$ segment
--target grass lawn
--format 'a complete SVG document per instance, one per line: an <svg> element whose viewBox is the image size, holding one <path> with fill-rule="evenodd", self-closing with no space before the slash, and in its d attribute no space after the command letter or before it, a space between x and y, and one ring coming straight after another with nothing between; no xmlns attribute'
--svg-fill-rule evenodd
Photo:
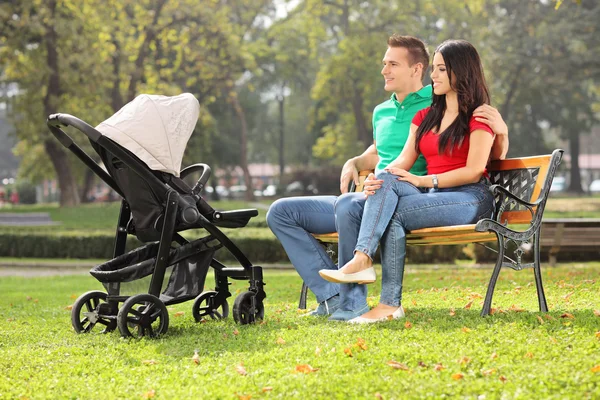
<svg viewBox="0 0 600 400"><path fill-rule="evenodd" d="M195 399L340 398L436 398L451 397L487 399L506 398L600 399L600 263L567 264L543 272L550 311L547 315L538 312L532 272L503 271L495 295L493 317L481 318L479 314L491 270L456 266L419 266L406 272L403 304L407 311L407 319L366 326L352 326L311 317L301 318L296 308L301 281L293 271L266 271L266 317L263 323L251 326L237 326L231 319L197 324L192 321L191 301L171 307L169 333L158 339L121 339L118 333L76 335L71 328L69 307L82 292L103 287L91 277L83 275L26 278L1 277L0 285L0 399L70 398ZM376 304L380 282L370 286L370 304ZM245 282L234 282L231 292L244 290ZM191 359L196 349L199 355L198 364Z"/></svg>

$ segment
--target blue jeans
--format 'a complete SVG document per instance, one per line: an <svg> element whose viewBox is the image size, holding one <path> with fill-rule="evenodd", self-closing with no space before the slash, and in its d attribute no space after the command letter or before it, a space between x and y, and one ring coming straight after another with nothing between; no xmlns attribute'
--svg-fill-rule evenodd
<svg viewBox="0 0 600 400"><path fill-rule="evenodd" d="M366 201L359 235L355 249L373 257L381 240L382 274L382 289L380 302L390 306L397 306L401 305L403 275L406 250L406 235L407 231L430 227L472 224L483 218L491 216L494 205L493 195L489 192L487 184L483 183L470 184L428 192L409 183L397 180L397 176L384 172L377 176L384 181L381 188Z"/></svg>
<svg viewBox="0 0 600 400"><path fill-rule="evenodd" d="M311 234L339 232L338 259L339 265L343 265L352 259L360 227L362 213L365 200L363 193L350 193L339 196L313 196L282 198L272 204L267 214L267 224L281 243L293 265L306 284L315 295L319 303L340 293L340 309L348 311L358 310L366 306L367 286L354 284L342 285L326 281L317 273L321 269L337 269L337 267L328 255L323 247Z"/></svg>

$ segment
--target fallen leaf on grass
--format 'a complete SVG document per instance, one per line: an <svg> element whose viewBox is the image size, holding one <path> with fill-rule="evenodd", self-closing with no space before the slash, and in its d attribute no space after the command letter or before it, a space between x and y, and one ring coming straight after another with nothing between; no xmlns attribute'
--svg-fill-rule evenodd
<svg viewBox="0 0 600 400"><path fill-rule="evenodd" d="M195 350L193 355L192 360L195 364L199 364L199 362L200 358L197 350Z"/></svg>
<svg viewBox="0 0 600 400"><path fill-rule="evenodd" d="M471 329L467 327L464 327L460 330L464 333L467 333L471 332Z"/></svg>
<svg viewBox="0 0 600 400"><path fill-rule="evenodd" d="M526 310L522 308L513 304L509 309L509 311L519 312L523 312Z"/></svg>
<svg viewBox="0 0 600 400"><path fill-rule="evenodd" d="M155 396L155 390L151 390L147 392L142 396L147 399L154 398Z"/></svg>
<svg viewBox="0 0 600 400"><path fill-rule="evenodd" d="M466 309L470 309L473 303L473 300L471 300L471 301L467 303L464 307Z"/></svg>
<svg viewBox="0 0 600 400"><path fill-rule="evenodd" d="M600 331L599 331L595 333L596 338L600 339Z"/></svg>
<svg viewBox="0 0 600 400"><path fill-rule="evenodd" d="M181 311L177 312L174 315L174 317L180 317L186 314L184 313L186 312Z"/></svg>
<svg viewBox="0 0 600 400"><path fill-rule="evenodd" d="M488 376L493 375L496 371L497 370L493 368L491 369L490 369L482 371L482 373L484 376Z"/></svg>
<svg viewBox="0 0 600 400"><path fill-rule="evenodd" d="M419 361L418 364L418 366L425 368L429 368L427 367L429 366L422 361Z"/></svg>
<svg viewBox="0 0 600 400"><path fill-rule="evenodd" d="M262 392L269 392L273 390L273 388L268 386L267 387L263 387L262 390Z"/></svg>
<svg viewBox="0 0 600 400"><path fill-rule="evenodd" d="M572 314L568 313L565 313L560 316L562 318L574 319L575 318Z"/></svg>
<svg viewBox="0 0 600 400"><path fill-rule="evenodd" d="M549 339L553 344L557 344L559 342L553 337L549 337Z"/></svg>
<svg viewBox="0 0 600 400"><path fill-rule="evenodd" d="M439 371L441 371L445 369L445 367L441 364L443 363L438 363L434 366L434 370Z"/></svg>
<svg viewBox="0 0 600 400"><path fill-rule="evenodd" d="M247 372L244 366L241 363L235 367L237 373L243 376L247 375Z"/></svg>
<svg viewBox="0 0 600 400"><path fill-rule="evenodd" d="M233 334L234 335L236 336L239 335L239 331L236 329L234 329Z"/></svg>
<svg viewBox="0 0 600 400"><path fill-rule="evenodd" d="M239 398L237 399L244 400L249 400L253 397L252 396L251 394L248 395L235 393L235 395Z"/></svg>
<svg viewBox="0 0 600 400"><path fill-rule="evenodd" d="M378 392L374 394L375 398L382 400L383 400L383 396Z"/></svg>
<svg viewBox="0 0 600 400"><path fill-rule="evenodd" d="M27 296L26 299L27 301L31 301L32 299L32 297L31 296Z"/></svg>
<svg viewBox="0 0 600 400"><path fill-rule="evenodd" d="M501 382L506 382L507 380L507 378L502 375L499 377L499 380L503 381Z"/></svg>
<svg viewBox="0 0 600 400"><path fill-rule="evenodd" d="M367 348L365 340L359 337L357 340L356 346L362 350L367 350Z"/></svg>
<svg viewBox="0 0 600 400"><path fill-rule="evenodd" d="M278 337L276 341L276 342L278 345L282 345L286 343L286 342L283 338L279 337Z"/></svg>
<svg viewBox="0 0 600 400"><path fill-rule="evenodd" d="M544 317L549 320L554 320L554 318L549 314L545 314Z"/></svg>
<svg viewBox="0 0 600 400"><path fill-rule="evenodd" d="M74 305L69 305L64 308L67 310L72 310L73 306Z"/></svg>
<svg viewBox="0 0 600 400"><path fill-rule="evenodd" d="M344 349L344 353L349 357L353 357L352 351L350 347Z"/></svg>
<svg viewBox="0 0 600 400"><path fill-rule="evenodd" d="M411 329L412 327L412 323L408 321L404 324L404 327L407 329Z"/></svg>
<svg viewBox="0 0 600 400"><path fill-rule="evenodd" d="M596 365L595 367L591 368L591 372L596 373L600 372L600 365Z"/></svg>
<svg viewBox="0 0 600 400"><path fill-rule="evenodd" d="M464 375L461 373L456 373L451 375L452 379L456 380L460 380L463 379Z"/></svg>
<svg viewBox="0 0 600 400"><path fill-rule="evenodd" d="M600 310L595 310L593 311L595 316L600 317Z"/></svg>
<svg viewBox="0 0 600 400"><path fill-rule="evenodd" d="M530 358L531 360L534 356L533 353L529 352L527 352L524 356L526 358Z"/></svg>
<svg viewBox="0 0 600 400"><path fill-rule="evenodd" d="M296 365L295 370L296 373L302 373L306 374L318 371L320 369L311 367L309 364L298 364L300 365Z"/></svg>
<svg viewBox="0 0 600 400"><path fill-rule="evenodd" d="M495 351L493 354L492 352L491 359L495 359L499 356L498 355Z"/></svg>
<svg viewBox="0 0 600 400"><path fill-rule="evenodd" d="M455 317L456 313L454 309L452 308L451 307L449 314L449 315L453 317L454 315Z"/></svg>
<svg viewBox="0 0 600 400"><path fill-rule="evenodd" d="M466 356L463 356L458 362L461 364L468 364L471 360L472 359Z"/></svg>
<svg viewBox="0 0 600 400"><path fill-rule="evenodd" d="M574 292L571 292L564 296L562 296L563 299L568 302L570 299L570 297L576 292L572 291Z"/></svg>
<svg viewBox="0 0 600 400"><path fill-rule="evenodd" d="M73 300L75 300L78 296L74 294L73 294L69 297Z"/></svg>
<svg viewBox="0 0 600 400"><path fill-rule="evenodd" d="M544 322L543 318L538 315L537 317L539 324L542 324L540 325L544 324Z"/></svg>
<svg viewBox="0 0 600 400"><path fill-rule="evenodd" d="M155 365L159 363L155 360L151 359L152 360L143 360L142 363L146 365Z"/></svg>
<svg viewBox="0 0 600 400"><path fill-rule="evenodd" d="M387 362L387 365L395 369L397 369L407 371L409 370L409 367L406 365L402 363L398 362L394 360L391 360Z"/></svg>

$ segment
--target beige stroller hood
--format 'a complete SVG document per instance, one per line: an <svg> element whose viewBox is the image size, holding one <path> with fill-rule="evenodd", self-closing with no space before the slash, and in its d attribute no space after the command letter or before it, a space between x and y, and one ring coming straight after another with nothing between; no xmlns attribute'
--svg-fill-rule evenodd
<svg viewBox="0 0 600 400"><path fill-rule="evenodd" d="M199 114L199 102L191 93L185 93L180 95L171 97L166 96L141 94L124 106L114 115L98 125L96 129L104 135L130 151L147 164L150 169L166 172L179 177L183 154L189 138L194 130Z"/></svg>

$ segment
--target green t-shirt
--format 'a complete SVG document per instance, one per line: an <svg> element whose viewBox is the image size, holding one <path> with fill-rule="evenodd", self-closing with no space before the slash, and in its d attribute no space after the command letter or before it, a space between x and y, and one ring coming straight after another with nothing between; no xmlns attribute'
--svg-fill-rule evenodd
<svg viewBox="0 0 600 400"><path fill-rule="evenodd" d="M379 157L379 162L376 168L376 172L380 172L399 156L409 136L411 122L417 112L431 105L432 97L432 88L430 84L418 91L408 94L401 104L396 99L396 95L392 94L391 98L383 103L375 107L373 114L373 135ZM426 175L426 162L421 154L409 172L418 175Z"/></svg>

